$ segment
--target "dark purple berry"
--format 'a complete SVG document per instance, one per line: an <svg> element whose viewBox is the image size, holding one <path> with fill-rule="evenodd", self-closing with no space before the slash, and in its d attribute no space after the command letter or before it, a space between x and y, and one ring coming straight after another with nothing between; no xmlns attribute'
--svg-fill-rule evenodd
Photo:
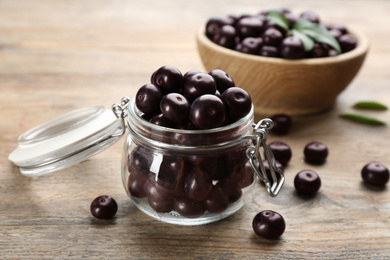
<svg viewBox="0 0 390 260"><path fill-rule="evenodd" d="M182 93L188 100L192 101L201 96L201 95L210 94L215 94L217 87L216 83L214 79L211 75L204 73L199 73L192 76L186 80L184 84L182 89Z"/></svg>
<svg viewBox="0 0 390 260"><path fill-rule="evenodd" d="M148 181L146 182L145 187L145 191L147 195L147 199L150 206L153 210L159 213L167 213L173 210L174 206L174 200L171 191L159 185L153 181Z"/></svg>
<svg viewBox="0 0 390 260"><path fill-rule="evenodd" d="M315 172L311 170L303 170L298 173L295 177L294 181L294 185L296 190L299 195L308 196L313 196L317 193L321 186L321 180L318 174Z"/></svg>
<svg viewBox="0 0 390 260"><path fill-rule="evenodd" d="M174 126L174 124L170 121L162 114L157 114L159 115L156 115L149 120L150 123L161 126L171 128L175 127Z"/></svg>
<svg viewBox="0 0 390 260"><path fill-rule="evenodd" d="M195 70L189 70L191 71L187 71L183 76L183 80L184 82L191 77L196 74L201 73L201 71Z"/></svg>
<svg viewBox="0 0 390 260"><path fill-rule="evenodd" d="M110 219L114 217L117 211L118 207L116 201L111 197L107 195L103 195L94 199L91 204L90 209L91 212L94 217L100 219Z"/></svg>
<svg viewBox="0 0 390 260"><path fill-rule="evenodd" d="M310 11L305 11L300 14L300 18L305 19L313 23L319 23L320 21L318 14L314 13L316 12Z"/></svg>
<svg viewBox="0 0 390 260"><path fill-rule="evenodd" d="M150 167L153 161L153 157L152 152L141 147L142 146L138 146L129 154L128 161L128 171L132 174L141 174L148 175L149 173Z"/></svg>
<svg viewBox="0 0 390 260"><path fill-rule="evenodd" d="M183 82L183 77L181 72L176 68L172 66L167 65L160 68L154 73L154 78L153 76L154 82L152 82L152 83L161 89L163 93L168 94L166 93L178 92L182 86Z"/></svg>
<svg viewBox="0 0 390 260"><path fill-rule="evenodd" d="M284 135L288 134L291 129L292 125L292 121L291 117L285 114L277 114L270 117L270 118L273 122L273 127L271 130L271 132L279 135Z"/></svg>
<svg viewBox="0 0 390 260"><path fill-rule="evenodd" d="M224 123L225 119L225 108L224 104L221 99L214 95L207 94L201 96L194 101L191 106L190 111L190 120L197 128L202 129L208 129L215 128L220 126Z"/></svg>
<svg viewBox="0 0 390 260"><path fill-rule="evenodd" d="M263 41L262 38L246 37L248 38L243 39L241 43L240 44L236 46L236 50L240 52L250 54L257 55L259 52Z"/></svg>
<svg viewBox="0 0 390 260"><path fill-rule="evenodd" d="M244 90L238 87L233 87L226 90L226 91L222 93L221 98L226 108L226 115L228 118L234 122L241 118L245 116L250 112L252 105L252 103L250 95Z"/></svg>
<svg viewBox="0 0 390 260"><path fill-rule="evenodd" d="M137 108L142 112L146 114L156 114L160 112L160 109L159 104L163 96L162 92L159 88L152 84L147 84L145 85L144 85L137 91L136 96L136 100L135 100Z"/></svg>
<svg viewBox="0 0 390 260"><path fill-rule="evenodd" d="M217 89L216 94L217 92L217 90L220 94L222 93L227 89L235 86L235 83L231 76L226 72L222 70L218 69L216 69L209 72L209 74L213 77L216 84Z"/></svg>
<svg viewBox="0 0 390 260"><path fill-rule="evenodd" d="M251 17L247 17L240 19L237 23L236 27L237 35L242 39L249 37L260 37L262 32L264 29L264 24L262 20L258 17L252 16Z"/></svg>
<svg viewBox="0 0 390 260"><path fill-rule="evenodd" d="M187 218L197 218L203 215L205 210L202 202L192 201L187 198L180 198L175 201L174 208L179 214Z"/></svg>
<svg viewBox="0 0 390 260"><path fill-rule="evenodd" d="M287 14L284 14L289 23L289 28L293 28L293 27L299 19L299 17L294 14L290 13L285 13Z"/></svg>
<svg viewBox="0 0 390 260"><path fill-rule="evenodd" d="M330 30L329 29L329 33L337 40L342 34L340 30L334 28Z"/></svg>
<svg viewBox="0 0 390 260"><path fill-rule="evenodd" d="M223 25L233 25L234 21L232 18L226 17L214 17L209 19L206 25L206 36L210 39L211 39L218 33L219 33Z"/></svg>
<svg viewBox="0 0 390 260"><path fill-rule="evenodd" d="M284 38L280 46L279 47L279 51L281 56L288 59L296 59L303 58L305 54L305 51L302 43L300 39L294 36L291 36Z"/></svg>
<svg viewBox="0 0 390 260"><path fill-rule="evenodd" d="M363 179L364 182L372 185L379 186L384 186L389 180L389 170L383 165L379 163L373 163L375 162L365 165L361 171L361 175Z"/></svg>
<svg viewBox="0 0 390 260"><path fill-rule="evenodd" d="M177 158L173 156L164 156L162 161L159 166L159 170L157 174L153 176L153 180L159 185L168 189L172 191L179 192L184 192L184 173L185 175L184 168L184 163L182 159Z"/></svg>
<svg viewBox="0 0 390 260"><path fill-rule="evenodd" d="M347 34L348 32L348 31L347 27L343 24L338 24L334 26L333 27L333 28L338 30L343 34Z"/></svg>
<svg viewBox="0 0 390 260"><path fill-rule="evenodd" d="M229 201L227 197L220 188L216 186L212 186L212 188L205 201L204 200L204 204L205 210L206 210L211 213L220 213L226 210L229 204Z"/></svg>
<svg viewBox="0 0 390 260"><path fill-rule="evenodd" d="M144 188L145 184L148 179L148 175L144 174L131 173L128 179L128 187L129 193L133 196L138 198L142 198L146 197L146 193Z"/></svg>
<svg viewBox="0 0 390 260"><path fill-rule="evenodd" d="M278 57L279 55L277 47L273 46L262 46L260 50L260 53L258 53L262 56L269 57Z"/></svg>
<svg viewBox="0 0 390 260"><path fill-rule="evenodd" d="M264 32L262 36L263 42L264 45L271 46L278 46L281 42L283 40L283 36L281 32L274 28L269 28Z"/></svg>
<svg viewBox="0 0 390 260"><path fill-rule="evenodd" d="M320 142L312 142L308 144L307 144L304 149L304 154L306 162L314 164L319 164L324 163L328 155L328 149L326 145Z"/></svg>
<svg viewBox="0 0 390 260"><path fill-rule="evenodd" d="M328 57L332 57L340 55L339 54L337 51L337 50L330 48L329 49L327 55Z"/></svg>
<svg viewBox="0 0 390 260"><path fill-rule="evenodd" d="M278 238L284 233L286 226L284 218L278 213L270 210L266 210L257 214L254 218L252 222L252 226L255 233L259 236L268 239L276 239Z"/></svg>
<svg viewBox="0 0 390 260"><path fill-rule="evenodd" d="M280 141L275 141L268 144L268 145L274 156L276 160L280 162L285 167L290 160L292 156L292 152L290 147L285 143Z"/></svg>
<svg viewBox="0 0 390 260"><path fill-rule="evenodd" d="M235 49L234 48L236 44L236 39L237 35L236 34L236 30L233 26L229 25L224 25L220 30L218 33L213 36L212 41L221 46L226 48L233 49Z"/></svg>
<svg viewBox="0 0 390 260"><path fill-rule="evenodd" d="M160 104L160 109L162 113L166 118L172 122L176 123L180 123L183 122L188 119L189 115L190 105L189 101L182 95L178 93L169 93L162 98Z"/></svg>
<svg viewBox="0 0 390 260"><path fill-rule="evenodd" d="M202 171L200 168L196 167L192 167L188 169L187 170L187 176L186 176L184 184L184 188L185 192L189 199L196 201L204 201L207 197L212 187L212 181L208 174Z"/></svg>
<svg viewBox="0 0 390 260"><path fill-rule="evenodd" d="M264 31L269 29L272 28L278 30L283 36L287 34L286 33L285 29L281 27L274 22L270 20L267 20L264 27Z"/></svg>
<svg viewBox="0 0 390 260"><path fill-rule="evenodd" d="M353 50L357 45L357 41L355 37L353 35L349 34L344 34L338 38L338 41L340 45L341 49L343 53Z"/></svg>
<svg viewBox="0 0 390 260"><path fill-rule="evenodd" d="M238 187L241 189L245 188L249 186L254 182L255 178L254 172L250 163L246 163L245 165L237 165L235 168L235 169L232 174L236 174L238 178L237 184L238 182Z"/></svg>
<svg viewBox="0 0 390 260"><path fill-rule="evenodd" d="M315 58L326 57L328 53L326 49L324 48L322 44L316 43L315 43L312 50L308 53L308 58Z"/></svg>

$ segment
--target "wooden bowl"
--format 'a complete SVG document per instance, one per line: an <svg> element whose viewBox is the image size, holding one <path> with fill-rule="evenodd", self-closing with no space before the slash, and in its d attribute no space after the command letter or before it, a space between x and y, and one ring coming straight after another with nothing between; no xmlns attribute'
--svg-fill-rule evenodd
<svg viewBox="0 0 390 260"><path fill-rule="evenodd" d="M290 115L306 115L325 111L331 109L335 102L337 95L344 90L356 75L362 65L369 48L368 40L360 31L348 28L349 32L357 38L357 47L352 51L333 57L290 60L279 58L273 58L247 54L225 48L214 43L206 37L203 26L198 32L196 37L199 54L206 70L221 69L230 74L237 86L246 90L251 96L255 109L255 113L261 115L271 115L279 113L284 113Z"/></svg>

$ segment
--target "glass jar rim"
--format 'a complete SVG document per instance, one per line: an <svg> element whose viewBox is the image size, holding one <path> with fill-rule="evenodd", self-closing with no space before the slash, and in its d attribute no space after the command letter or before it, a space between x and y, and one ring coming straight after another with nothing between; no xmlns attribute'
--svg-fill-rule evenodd
<svg viewBox="0 0 390 260"><path fill-rule="evenodd" d="M210 147L215 145L220 146L223 144L232 142L236 139L241 139L243 136L251 133L254 117L254 108L252 103L250 112L242 118L228 125L210 129L192 130L170 128L154 124L146 120L142 117L143 113L136 108L135 97L132 97L129 102L127 108L127 120L128 128L132 134L141 138L142 139L149 139L144 141L153 143L154 145L167 147L171 145L176 146L184 147L188 146L188 149L192 149L205 146ZM187 140L192 137L198 137L193 140Z"/></svg>

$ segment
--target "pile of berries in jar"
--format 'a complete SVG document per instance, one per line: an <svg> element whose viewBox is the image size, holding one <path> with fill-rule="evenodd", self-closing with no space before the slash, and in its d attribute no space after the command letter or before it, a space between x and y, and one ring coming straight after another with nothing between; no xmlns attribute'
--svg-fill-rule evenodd
<svg viewBox="0 0 390 260"><path fill-rule="evenodd" d="M146 84L139 89L136 95L136 105L139 110L144 113L143 117L151 123L166 127L186 130L205 129L209 129L218 127L232 123L248 114L251 109L252 103L249 94L244 90L236 86L232 78L224 71L218 69L205 73L194 70L189 71L183 75L178 69L172 66L163 66L153 73L151 80L151 84Z"/></svg>
<svg viewBox="0 0 390 260"><path fill-rule="evenodd" d="M183 75L178 69L172 66L163 66L153 73L150 83L143 86L138 90L134 101L138 116L136 120L148 126L143 128L141 133L131 135L126 156L124 183L127 191L136 206L148 214L167 222L181 224L201 224L216 221L234 213L244 204L244 198L254 186L254 173L246 156L246 150L250 144L249 139L243 138L252 132L253 110L250 96L247 92L236 86L233 80L224 70L213 70L208 73L191 70ZM182 223L183 219L204 219L202 223L192 222ZM163 138L158 138L161 131ZM130 118L130 129L132 124ZM143 136L138 140L139 135Z"/></svg>
<svg viewBox="0 0 390 260"><path fill-rule="evenodd" d="M287 8L263 11L257 14L244 14L240 16L232 15L225 17L213 17L209 19L206 25L205 31L208 38L215 43L221 46L244 53L269 57L277 57L289 59L314 58L335 56L353 50L357 44L356 38L350 33L345 25L339 24L333 25L322 23L318 15L312 11L306 11L296 15Z"/></svg>

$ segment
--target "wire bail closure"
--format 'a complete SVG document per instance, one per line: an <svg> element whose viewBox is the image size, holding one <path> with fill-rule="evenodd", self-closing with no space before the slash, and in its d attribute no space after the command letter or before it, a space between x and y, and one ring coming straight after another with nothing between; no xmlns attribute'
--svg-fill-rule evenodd
<svg viewBox="0 0 390 260"><path fill-rule="evenodd" d="M253 130L256 135L252 135L245 137L252 141L252 145L248 147L246 151L246 155L249 160L251 166L253 170L260 179L265 184L267 191L271 197L277 196L280 190L284 183L285 178L284 173L282 169L276 167L276 161L274 156L272 152L266 143L268 131L273 128L273 120L266 118L261 120L256 124L252 124ZM260 150L262 146L264 155L264 156L268 163L269 164L271 176L267 176L262 160L261 154Z"/></svg>
<svg viewBox="0 0 390 260"><path fill-rule="evenodd" d="M125 119L127 115L127 107L130 101L130 98L126 97L122 97L121 102L121 104L116 103L112 105L112 110L116 117L121 120L123 132L118 134L118 135L122 135L126 132L126 128Z"/></svg>

